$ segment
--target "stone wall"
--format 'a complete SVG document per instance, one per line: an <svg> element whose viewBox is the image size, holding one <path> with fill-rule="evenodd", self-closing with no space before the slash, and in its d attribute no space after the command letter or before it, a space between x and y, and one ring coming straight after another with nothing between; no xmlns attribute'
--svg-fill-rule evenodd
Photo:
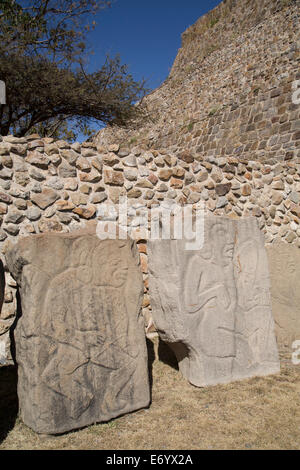
<svg viewBox="0 0 300 470"><path fill-rule="evenodd" d="M227 1L200 19L183 34L181 47L176 58L170 75L164 83L143 100L148 113L148 121L144 118L128 128L106 128L98 133L96 140L99 144L116 142L126 145L141 145L145 148L163 149L176 155L188 149L195 157L234 157L271 163L293 159L299 155L300 133L299 106L292 101L293 83L300 78L299 66L300 56L299 27L299 1L251 0Z"/></svg>
<svg viewBox="0 0 300 470"><path fill-rule="evenodd" d="M2 259L8 241L14 242L21 236L51 231L68 232L84 226L89 220L97 219L97 211L103 203L117 204L120 196L127 196L129 204L138 209L143 206L149 208L157 206L163 201L173 201L182 206L189 204L195 205L200 201L204 201L207 214L224 215L233 218L255 216L268 244L278 240L300 247L300 158L270 165L257 161L249 161L234 157L221 158L193 156L188 150L177 155L155 150L127 149L116 144L105 147L92 143L72 144L47 138L42 140L36 134L26 138L4 137L0 143L0 210L1 214L0 249ZM16 305L14 280L6 272L6 292L0 322L1 348L3 358L3 343L8 344L8 331L15 318ZM147 244L137 229L136 234L145 284L144 307L145 325L151 324L151 307L148 293Z"/></svg>

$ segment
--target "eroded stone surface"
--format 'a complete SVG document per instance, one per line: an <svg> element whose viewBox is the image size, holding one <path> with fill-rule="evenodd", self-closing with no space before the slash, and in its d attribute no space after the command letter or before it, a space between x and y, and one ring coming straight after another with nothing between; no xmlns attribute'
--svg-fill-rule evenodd
<svg viewBox="0 0 300 470"><path fill-rule="evenodd" d="M186 240L160 240L150 241L148 249L149 263L149 284L154 322L162 338L169 343L176 354L181 372L193 385L200 386L218 384L253 376L279 372L279 362L270 302L268 266L267 257L262 236L254 218L235 220L223 218L206 217L204 244L201 250L186 250Z"/></svg>
<svg viewBox="0 0 300 470"><path fill-rule="evenodd" d="M3 264L0 258L0 336L4 335L3 334L4 327L1 323L1 312L4 299L5 285L5 281ZM5 364L7 355L6 352L6 342L4 338L0 338L0 365Z"/></svg>
<svg viewBox="0 0 300 470"><path fill-rule="evenodd" d="M5 277L3 264L0 258L0 315L1 313L2 307L4 299L5 283Z"/></svg>
<svg viewBox="0 0 300 470"><path fill-rule="evenodd" d="M291 346L294 340L300 339L300 249L296 246L276 241L274 244L267 246L271 283L272 308L274 316L277 341L281 344Z"/></svg>
<svg viewBox="0 0 300 470"><path fill-rule="evenodd" d="M34 235L22 239L6 253L7 265L17 281L20 291L22 310L15 332L16 358L18 365L18 391L21 419L37 433L57 434L97 422L105 421L122 414L136 410L149 404L149 391L146 347L141 310L143 285L136 248L133 240L99 240L94 233L80 231L69 234L53 234Z"/></svg>

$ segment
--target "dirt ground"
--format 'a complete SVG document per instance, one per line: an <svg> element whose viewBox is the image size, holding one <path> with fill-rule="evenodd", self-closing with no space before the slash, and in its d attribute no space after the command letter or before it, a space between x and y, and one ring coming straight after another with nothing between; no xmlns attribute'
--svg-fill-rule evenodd
<svg viewBox="0 0 300 470"><path fill-rule="evenodd" d="M197 388L189 384L180 374L174 357L166 344L148 341L149 357L149 370L152 387L152 402L149 408L116 419L108 423L95 425L60 436L52 437L39 436L21 422L17 415L16 372L14 367L4 367L0 369L0 450L9 449L108 449L121 450L144 449L148 450L239 449L300 449L300 365L294 366L291 361L291 352L281 351L281 374L260 378L254 378L226 385Z"/></svg>

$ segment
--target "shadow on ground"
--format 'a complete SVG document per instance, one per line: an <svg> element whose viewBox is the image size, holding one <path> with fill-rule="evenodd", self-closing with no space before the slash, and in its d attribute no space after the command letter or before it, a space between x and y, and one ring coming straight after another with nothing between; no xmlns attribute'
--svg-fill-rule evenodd
<svg viewBox="0 0 300 470"><path fill-rule="evenodd" d="M169 345L160 339L159 338L158 351L158 360L178 371L179 370L178 366L178 363L175 355Z"/></svg>
<svg viewBox="0 0 300 470"><path fill-rule="evenodd" d="M153 364L156 359L171 367L176 370L179 370L177 360L175 355L171 348L163 341L159 338L155 338L151 340L147 338L148 365L149 381L150 385L151 401L152 401L153 374Z"/></svg>
<svg viewBox="0 0 300 470"><path fill-rule="evenodd" d="M7 436L10 431L14 427L18 412L17 384L17 368L14 366L5 366L0 368L0 444Z"/></svg>

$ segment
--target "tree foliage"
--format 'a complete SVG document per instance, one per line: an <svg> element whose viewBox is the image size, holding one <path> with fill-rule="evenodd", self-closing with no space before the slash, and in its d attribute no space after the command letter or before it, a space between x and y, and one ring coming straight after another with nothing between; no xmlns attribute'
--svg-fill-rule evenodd
<svg viewBox="0 0 300 470"><path fill-rule="evenodd" d="M22 52L27 55L36 54L50 56L58 62L65 61L72 61L80 56L85 49L85 40L86 32L96 23L89 21L91 15L101 8L109 6L111 2L104 0L20 0L0 0L0 17L1 23L0 32L1 50L9 53Z"/></svg>
<svg viewBox="0 0 300 470"><path fill-rule="evenodd" d="M136 82L118 56L114 58L107 57L106 61L96 72L86 73L84 66L84 57L86 53L86 34L94 25L94 21L88 22L97 9L109 6L110 2L95 0L28 0L23 2L12 0L0 0L0 79L5 81L7 89L7 105L0 106L0 134L5 135L11 132L18 136L37 130L45 135L58 135L63 128L71 139L75 132L69 130L70 125L85 131L88 136L90 123L94 121L122 125L139 113L139 106L135 105L145 93L144 82Z"/></svg>

